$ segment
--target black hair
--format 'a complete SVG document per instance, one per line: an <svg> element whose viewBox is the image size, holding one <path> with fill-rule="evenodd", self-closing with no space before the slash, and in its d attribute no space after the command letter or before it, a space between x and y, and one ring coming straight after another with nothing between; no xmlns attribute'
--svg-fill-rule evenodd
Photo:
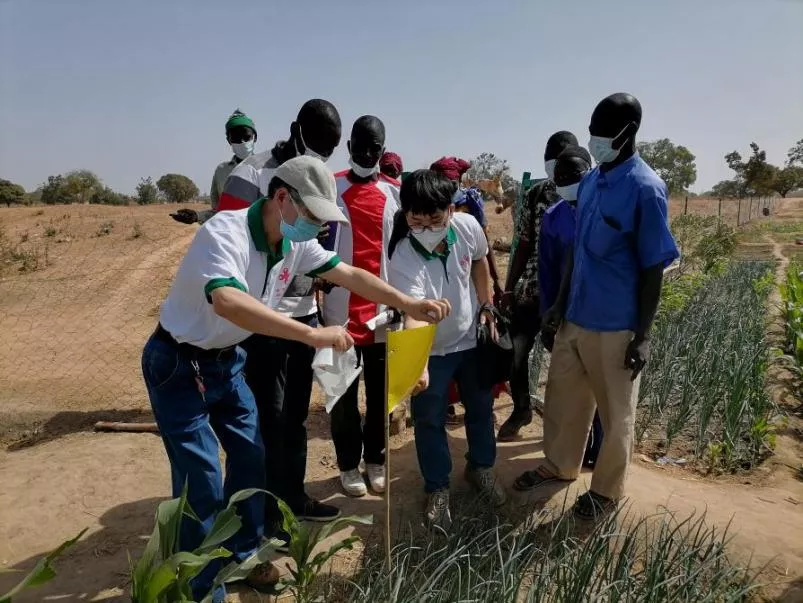
<svg viewBox="0 0 803 603"><path fill-rule="evenodd" d="M279 177L273 176L269 183L266 198L271 199L273 198L278 189L283 188L287 189L289 194L296 200L300 200L300 196L294 187L288 184Z"/></svg>
<svg viewBox="0 0 803 603"><path fill-rule="evenodd" d="M409 233L409 228L406 217L407 213L422 215L431 215L437 212L446 210L452 205L452 198L457 189L456 184L440 173L427 169L422 169L412 172L402 180L400 191L400 209L394 216L393 228L388 247L388 258L392 257L396 247Z"/></svg>
<svg viewBox="0 0 803 603"><path fill-rule="evenodd" d="M383 143L385 139L385 127L383 122L377 117L370 115L365 115L358 118L354 123L352 129L352 137L355 132L361 132L361 131L380 134Z"/></svg>
<svg viewBox="0 0 803 603"><path fill-rule="evenodd" d="M589 168L592 166L592 159L588 151L583 147L575 145L572 145L567 147L560 153L556 159L560 160L562 158L576 158L581 160L588 164Z"/></svg>
<svg viewBox="0 0 803 603"><path fill-rule="evenodd" d="M291 127L291 135L289 139L277 141L271 151L272 156L281 164L297 155L297 145L294 139L294 129L300 128L305 144L315 151L333 149L339 144L342 127L341 119L337 110L331 102L321 99L311 99L302 105L295 121Z"/></svg>
<svg viewBox="0 0 803 603"><path fill-rule="evenodd" d="M567 147L571 145L576 146L578 145L578 141L575 135L568 131L558 131L549 137L546 146L544 156L545 161L556 159L559 154Z"/></svg>

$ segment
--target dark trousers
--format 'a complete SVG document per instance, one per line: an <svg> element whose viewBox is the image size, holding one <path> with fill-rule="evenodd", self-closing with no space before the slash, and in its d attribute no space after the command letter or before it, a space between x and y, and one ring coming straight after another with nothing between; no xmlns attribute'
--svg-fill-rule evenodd
<svg viewBox="0 0 803 603"><path fill-rule="evenodd" d="M526 412L531 409L530 386L530 367L529 356L534 346L541 322L537 299L533 304L518 304L514 306L511 318L511 330L514 353L512 368L509 382L514 406L514 412Z"/></svg>
<svg viewBox="0 0 803 603"><path fill-rule="evenodd" d="M302 508L306 497L304 488L307 454L307 436L306 423L311 395L313 374L311 366L315 349L300 342L252 334L242 345L247 353L245 368L246 381L254 395L259 414L259 421L265 449L265 464L266 488L287 503L294 511ZM278 507L270 497L266 505L266 515L269 521L280 521ZM295 319L311 326L317 326L316 315Z"/></svg>
<svg viewBox="0 0 803 603"><path fill-rule="evenodd" d="M355 346L361 364L362 362L366 397L366 412L364 426L361 418L358 406L358 395L359 379L355 380L347 391L335 405L331 413L331 432L336 451L338 466L341 471L356 470L362 457L369 464L384 465L385 459L384 447L385 395L385 370L386 348L384 343Z"/></svg>

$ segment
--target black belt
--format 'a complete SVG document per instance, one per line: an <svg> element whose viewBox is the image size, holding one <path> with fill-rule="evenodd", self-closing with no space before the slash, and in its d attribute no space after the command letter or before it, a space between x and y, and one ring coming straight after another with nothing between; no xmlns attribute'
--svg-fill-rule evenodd
<svg viewBox="0 0 803 603"><path fill-rule="evenodd" d="M180 352L189 356L194 359L205 359L214 360L234 353L236 346L231 346L224 348L205 349L186 343L179 343L159 322L153 335L156 339L174 346L178 348Z"/></svg>

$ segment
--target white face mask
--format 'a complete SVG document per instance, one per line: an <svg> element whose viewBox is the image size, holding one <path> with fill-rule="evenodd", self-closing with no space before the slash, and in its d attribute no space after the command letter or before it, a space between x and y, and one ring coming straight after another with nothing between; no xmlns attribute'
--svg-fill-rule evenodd
<svg viewBox="0 0 803 603"><path fill-rule="evenodd" d="M589 142L589 152L598 164L613 162L618 156L625 141L623 141L619 149L614 149L612 145L614 140L620 136L628 126L626 126L614 138L600 137L591 135Z"/></svg>
<svg viewBox="0 0 803 603"><path fill-rule="evenodd" d="M556 161L556 159L553 159L545 161L545 171L547 176L550 180L554 180L554 172Z"/></svg>
<svg viewBox="0 0 803 603"><path fill-rule="evenodd" d="M429 252L432 253L437 246L443 241L446 236L448 225L434 229L427 229L420 233L411 233L414 238Z"/></svg>
<svg viewBox="0 0 803 603"><path fill-rule="evenodd" d="M358 177L365 178L371 177L379 171L379 163L378 163L371 167L367 168L359 165L354 160L350 158L349 161L352 170Z"/></svg>
<svg viewBox="0 0 803 603"><path fill-rule="evenodd" d="M557 194L562 198L568 201L576 201L580 182L578 182L571 185L565 186L557 186L556 189Z"/></svg>
<svg viewBox="0 0 803 603"><path fill-rule="evenodd" d="M231 144L232 151L234 152L235 156L242 160L253 154L255 144L253 139L245 142Z"/></svg>

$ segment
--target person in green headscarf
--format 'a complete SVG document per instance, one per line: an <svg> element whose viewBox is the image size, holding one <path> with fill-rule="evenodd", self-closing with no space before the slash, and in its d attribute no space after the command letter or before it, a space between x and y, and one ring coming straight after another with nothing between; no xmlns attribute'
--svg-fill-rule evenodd
<svg viewBox="0 0 803 603"><path fill-rule="evenodd" d="M225 125L226 138L234 154L230 160L222 162L216 167L213 177L210 194L211 209L199 212L189 209L181 209L171 216L179 222L186 223L204 222L213 216L217 210L219 199L229 175L237 164L253 154L255 143L257 139L257 132L253 120L237 108L228 118Z"/></svg>

